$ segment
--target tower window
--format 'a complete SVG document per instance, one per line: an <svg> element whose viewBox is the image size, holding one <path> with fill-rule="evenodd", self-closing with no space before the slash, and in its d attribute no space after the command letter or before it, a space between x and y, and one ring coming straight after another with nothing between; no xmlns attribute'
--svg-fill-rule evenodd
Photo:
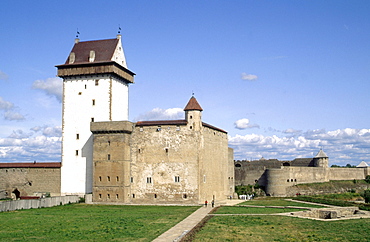
<svg viewBox="0 0 370 242"><path fill-rule="evenodd" d="M151 177L147 177L147 183L152 183L152 178Z"/></svg>
<svg viewBox="0 0 370 242"><path fill-rule="evenodd" d="M190 120L191 119L194 117L190 116Z"/></svg>
<svg viewBox="0 0 370 242"><path fill-rule="evenodd" d="M119 181L119 177L117 175L116 177L116 181L118 182Z"/></svg>
<svg viewBox="0 0 370 242"><path fill-rule="evenodd" d="M87 85L85 83L85 89L87 89Z"/></svg>
<svg viewBox="0 0 370 242"><path fill-rule="evenodd" d="M116 199L120 198L119 197L118 193L117 195L116 193Z"/></svg>
<svg viewBox="0 0 370 242"><path fill-rule="evenodd" d="M78 95L82 95L82 92L79 92Z"/></svg>
<svg viewBox="0 0 370 242"><path fill-rule="evenodd" d="M175 182L180 182L180 176L175 176Z"/></svg>
<svg viewBox="0 0 370 242"><path fill-rule="evenodd" d="M107 160L110 160L111 159L111 155L109 153L107 156Z"/></svg>
<svg viewBox="0 0 370 242"><path fill-rule="evenodd" d="M107 181L111 182L110 181L110 176L107 176Z"/></svg>
<svg viewBox="0 0 370 242"><path fill-rule="evenodd" d="M94 118L91 118L91 122L94 122Z"/></svg>
<svg viewBox="0 0 370 242"><path fill-rule="evenodd" d="M111 142L109 141L108 141L108 145L109 147Z"/></svg>
<svg viewBox="0 0 370 242"><path fill-rule="evenodd" d="M161 131L161 126L158 126L156 130L157 132Z"/></svg>
<svg viewBox="0 0 370 242"><path fill-rule="evenodd" d="M99 177L99 181L102 181L102 179L100 175Z"/></svg>
<svg viewBox="0 0 370 242"><path fill-rule="evenodd" d="M92 99L92 105L95 106L95 99Z"/></svg>
<svg viewBox="0 0 370 242"><path fill-rule="evenodd" d="M79 140L79 134L77 132L76 137L76 139Z"/></svg>
<svg viewBox="0 0 370 242"><path fill-rule="evenodd" d="M98 86L99 84L99 80L97 78L95 81L95 86Z"/></svg>
<svg viewBox="0 0 370 242"><path fill-rule="evenodd" d="M99 199L103 198L102 197L102 194L99 194Z"/></svg>
<svg viewBox="0 0 370 242"><path fill-rule="evenodd" d="M183 198L186 199L187 198L187 194L183 194Z"/></svg>
<svg viewBox="0 0 370 242"><path fill-rule="evenodd" d="M165 152L168 153L168 148L165 148Z"/></svg>
<svg viewBox="0 0 370 242"><path fill-rule="evenodd" d="M134 180L133 177L130 177L130 181L132 184Z"/></svg>
<svg viewBox="0 0 370 242"><path fill-rule="evenodd" d="M110 194L107 194L107 198L110 199Z"/></svg>
<svg viewBox="0 0 370 242"><path fill-rule="evenodd" d="M176 131L180 131L180 126L176 126Z"/></svg>
<svg viewBox="0 0 370 242"><path fill-rule="evenodd" d="M154 198L157 198L157 194L154 194Z"/></svg>
<svg viewBox="0 0 370 242"><path fill-rule="evenodd" d="M135 194L132 194L132 198L135 198Z"/></svg>
<svg viewBox="0 0 370 242"><path fill-rule="evenodd" d="M78 150L75 150L75 155L78 156L79 152Z"/></svg>

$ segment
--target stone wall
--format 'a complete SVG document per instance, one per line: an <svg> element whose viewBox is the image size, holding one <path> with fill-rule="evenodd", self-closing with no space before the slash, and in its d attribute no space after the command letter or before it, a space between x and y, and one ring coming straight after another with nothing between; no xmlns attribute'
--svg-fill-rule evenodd
<svg viewBox="0 0 370 242"><path fill-rule="evenodd" d="M0 212L8 211L12 211L16 210L25 209L37 208L50 207L72 203L78 203L79 201L79 197L77 196L64 196L60 197L55 197L45 198L26 200L3 201L0 202Z"/></svg>
<svg viewBox="0 0 370 242"><path fill-rule="evenodd" d="M60 168L14 168L10 167L8 168L0 168L0 191L6 191L2 193L5 197L10 197L12 192L16 189L20 192L20 196L31 196L43 194L48 193L52 196L59 196L60 194L61 177L60 172Z"/></svg>

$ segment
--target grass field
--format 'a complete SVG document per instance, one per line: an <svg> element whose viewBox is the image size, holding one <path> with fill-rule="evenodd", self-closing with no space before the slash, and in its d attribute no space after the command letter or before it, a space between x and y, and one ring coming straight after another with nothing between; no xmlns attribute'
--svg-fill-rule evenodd
<svg viewBox="0 0 370 242"><path fill-rule="evenodd" d="M267 215L265 216L216 216L210 219L207 223L195 237L195 241L370 241L370 233L368 232L370 228L370 219L364 219L348 220L325 222L298 218L279 216L273 216Z"/></svg>
<svg viewBox="0 0 370 242"><path fill-rule="evenodd" d="M293 206L304 207L317 208L324 207L319 205L307 204L298 202L283 200L285 199L270 199L262 200L254 199L256 200L252 200L244 202L238 205L248 205L267 206Z"/></svg>
<svg viewBox="0 0 370 242"><path fill-rule="evenodd" d="M106 241L110 240L123 241L151 241L196 210L199 207L177 206L121 206L73 204L69 205L47 208L14 211L0 213L0 241L97 241Z"/></svg>
<svg viewBox="0 0 370 242"><path fill-rule="evenodd" d="M280 213L293 212L302 211L302 209L284 208L266 208L260 207L262 208L250 207L244 207L230 206L226 206L218 209L215 213L216 214L267 214Z"/></svg>

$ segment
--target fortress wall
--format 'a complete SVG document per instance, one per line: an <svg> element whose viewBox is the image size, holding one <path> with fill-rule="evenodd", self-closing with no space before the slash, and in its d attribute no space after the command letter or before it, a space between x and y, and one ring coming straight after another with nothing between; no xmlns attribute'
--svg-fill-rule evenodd
<svg viewBox="0 0 370 242"><path fill-rule="evenodd" d="M368 174L368 168L339 168L335 167L337 168L328 168L329 170L329 179L332 180L346 180L361 179L365 179L367 174Z"/></svg>
<svg viewBox="0 0 370 242"><path fill-rule="evenodd" d="M29 196L38 195L41 193L50 193L51 196L60 196L61 174L61 168L0 168L0 190L6 191L8 198L11 194L16 188L20 191L20 196Z"/></svg>
<svg viewBox="0 0 370 242"><path fill-rule="evenodd" d="M264 167L258 167L258 169L246 169L235 167L235 185L253 185L256 183L256 179L257 181L261 186L265 186L266 184L265 179L263 175L265 171Z"/></svg>
<svg viewBox="0 0 370 242"><path fill-rule="evenodd" d="M273 196L286 196L286 188L297 184L306 183L325 182L329 181L328 169L316 167L282 167L279 169L274 168L266 170L266 194Z"/></svg>
<svg viewBox="0 0 370 242"><path fill-rule="evenodd" d="M131 138L131 174L132 180L131 185L130 203L135 204L172 204L176 203L191 204L197 204L199 200L199 196L198 183L201 175L198 163L200 158L200 154L197 149L200 145L200 133L196 132L185 125L166 125L154 126L136 126Z"/></svg>

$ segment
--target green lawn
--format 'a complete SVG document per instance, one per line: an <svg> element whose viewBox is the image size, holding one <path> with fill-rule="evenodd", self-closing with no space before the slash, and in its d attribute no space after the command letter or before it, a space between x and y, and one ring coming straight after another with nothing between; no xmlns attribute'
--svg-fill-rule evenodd
<svg viewBox="0 0 370 242"><path fill-rule="evenodd" d="M199 207L179 206L127 206L72 204L69 205L47 208L14 211L0 213L0 241L28 241L32 240L43 241L107 241L111 240L124 241L151 241L186 217Z"/></svg>
<svg viewBox="0 0 370 242"><path fill-rule="evenodd" d="M220 208L214 213L217 214L267 214L280 213L293 212L302 211L302 209L284 208L268 208L260 207L262 208L250 207L241 207L229 206L225 206Z"/></svg>
<svg viewBox="0 0 370 242"><path fill-rule="evenodd" d="M370 241L370 219L361 219L337 221L326 222L290 217L265 215L267 216L215 216L209 220L205 226L196 235L194 241Z"/></svg>
<svg viewBox="0 0 370 242"><path fill-rule="evenodd" d="M320 208L324 206L309 204L301 203L299 202L289 201L282 199L276 199L260 200L254 199L256 200L252 200L244 202L238 205L248 205L267 206L297 206L301 207Z"/></svg>

